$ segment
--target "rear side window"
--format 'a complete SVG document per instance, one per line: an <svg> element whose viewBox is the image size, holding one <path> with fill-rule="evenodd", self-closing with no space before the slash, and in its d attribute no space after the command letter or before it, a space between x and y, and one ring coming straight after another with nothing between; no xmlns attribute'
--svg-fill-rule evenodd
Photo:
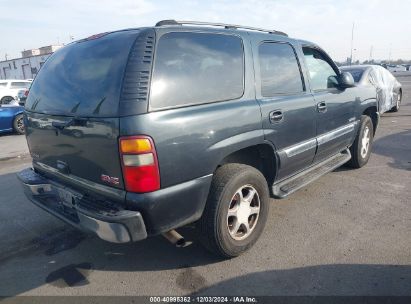
<svg viewBox="0 0 411 304"><path fill-rule="evenodd" d="M361 78L364 73L365 70L361 69L343 69L342 72L347 72L351 74L354 79L355 82L360 82Z"/></svg>
<svg viewBox="0 0 411 304"><path fill-rule="evenodd" d="M364 70L362 69L344 69L343 72L348 72L352 75L355 82L359 82L361 79L364 72Z"/></svg>
<svg viewBox="0 0 411 304"><path fill-rule="evenodd" d="M161 37L157 45L150 95L150 109L157 109L190 105L207 103L234 99L239 98L243 95L244 80L244 57L242 41L239 37L230 35L201 33L176 32L166 34Z"/></svg>
<svg viewBox="0 0 411 304"><path fill-rule="evenodd" d="M7 83L5 82L0 82L0 87L7 87Z"/></svg>
<svg viewBox="0 0 411 304"><path fill-rule="evenodd" d="M74 116L103 116L108 117L117 115L119 106L119 100L123 77L130 50L136 38L135 30L108 34L96 39L87 39L73 43L59 50L50 57L44 64L33 82L26 105L27 110L36 112Z"/></svg>
<svg viewBox="0 0 411 304"><path fill-rule="evenodd" d="M31 83L27 82L11 82L11 88L14 89L20 88L24 88L28 89L29 88Z"/></svg>
<svg viewBox="0 0 411 304"><path fill-rule="evenodd" d="M259 59L261 83L261 92L262 96L267 97L273 96L277 94L290 94L301 93L304 89L300 70L296 56L293 49L289 44L283 43L274 43L269 42L259 45Z"/></svg>

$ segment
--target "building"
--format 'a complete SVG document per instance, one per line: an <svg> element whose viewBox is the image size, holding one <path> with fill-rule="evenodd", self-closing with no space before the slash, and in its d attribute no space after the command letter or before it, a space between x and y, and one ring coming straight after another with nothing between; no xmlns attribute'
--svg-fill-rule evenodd
<svg viewBox="0 0 411 304"><path fill-rule="evenodd" d="M21 52L23 57L4 61L0 61L0 79L33 79L37 74L41 67L47 59L53 52L62 47L62 45L49 45L51 46L46 46L36 49L25 50Z"/></svg>
<svg viewBox="0 0 411 304"><path fill-rule="evenodd" d="M24 58L33 56L40 55L40 50L38 49L32 49L28 50L25 50L20 53L22 53L22 57Z"/></svg>
<svg viewBox="0 0 411 304"><path fill-rule="evenodd" d="M40 55L45 55L50 54L54 52L63 46L59 45L49 45L51 46L46 46L39 48Z"/></svg>

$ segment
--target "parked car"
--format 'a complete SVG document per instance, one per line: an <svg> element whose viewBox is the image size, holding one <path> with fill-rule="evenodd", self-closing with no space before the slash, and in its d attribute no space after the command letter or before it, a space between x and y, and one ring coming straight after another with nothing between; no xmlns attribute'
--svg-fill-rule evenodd
<svg viewBox="0 0 411 304"><path fill-rule="evenodd" d="M0 133L11 132L15 132L18 134L25 134L23 115L24 108L20 106L10 105L0 105Z"/></svg>
<svg viewBox="0 0 411 304"><path fill-rule="evenodd" d="M34 80L25 107L27 139L33 161L32 167L24 170L18 174L27 196L33 203L59 218L77 227L95 232L102 239L118 243L132 242L161 234L177 245L184 245L184 239L175 229L193 223L204 246L222 257L234 257L249 249L261 235L268 216L270 197L283 198L323 175L346 163L356 169L368 163L378 119L375 89L371 87L356 87L350 73L341 73L327 53L314 43L290 38L282 32L232 25L174 21L169 19L151 27L125 30L95 35L68 45L51 55Z"/></svg>
<svg viewBox="0 0 411 304"><path fill-rule="evenodd" d="M387 65L387 69L391 72L399 72L406 71L406 68L402 65Z"/></svg>
<svg viewBox="0 0 411 304"><path fill-rule="evenodd" d="M16 99L19 105L24 106L29 92L29 89L22 89L24 90L19 90L17 94L17 98Z"/></svg>
<svg viewBox="0 0 411 304"><path fill-rule="evenodd" d="M377 92L378 109L381 114L390 110L397 112L400 107L402 99L402 85L389 71L378 65L360 65L356 66L348 66L340 67L341 72L342 71L351 73L356 83L362 86L372 86L376 88Z"/></svg>
<svg viewBox="0 0 411 304"><path fill-rule="evenodd" d="M17 97L19 90L25 89L23 90L29 89L32 82L31 81L23 80L0 80L0 104L9 104L12 100L16 100L19 98Z"/></svg>

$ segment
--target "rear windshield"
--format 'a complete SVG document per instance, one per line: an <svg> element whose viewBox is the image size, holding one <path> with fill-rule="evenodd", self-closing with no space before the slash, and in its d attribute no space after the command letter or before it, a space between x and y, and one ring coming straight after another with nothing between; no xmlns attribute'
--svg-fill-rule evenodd
<svg viewBox="0 0 411 304"><path fill-rule="evenodd" d="M107 34L95 39L83 40L69 45L54 53L44 64L32 85L26 105L26 110L42 113L75 116L117 116L118 110L120 93L123 76L129 53L136 36L136 31Z"/></svg>
<svg viewBox="0 0 411 304"><path fill-rule="evenodd" d="M355 82L359 82L360 81L362 76L364 72L364 70L362 69L350 69L344 70L346 69L342 70L345 72L349 72L353 77Z"/></svg>

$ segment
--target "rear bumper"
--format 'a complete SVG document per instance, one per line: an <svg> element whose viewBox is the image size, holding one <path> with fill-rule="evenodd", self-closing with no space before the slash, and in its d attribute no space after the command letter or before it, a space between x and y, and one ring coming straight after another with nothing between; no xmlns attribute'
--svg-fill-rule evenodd
<svg viewBox="0 0 411 304"><path fill-rule="evenodd" d="M94 232L102 239L110 242L119 243L133 242L147 238L146 227L142 216L139 211L133 211L124 209L120 206L102 199L97 201L96 199L84 196L77 191L45 178L35 172L31 169L26 169L18 173L18 177L21 182L27 197L36 205L55 216L68 223L78 228Z"/></svg>

